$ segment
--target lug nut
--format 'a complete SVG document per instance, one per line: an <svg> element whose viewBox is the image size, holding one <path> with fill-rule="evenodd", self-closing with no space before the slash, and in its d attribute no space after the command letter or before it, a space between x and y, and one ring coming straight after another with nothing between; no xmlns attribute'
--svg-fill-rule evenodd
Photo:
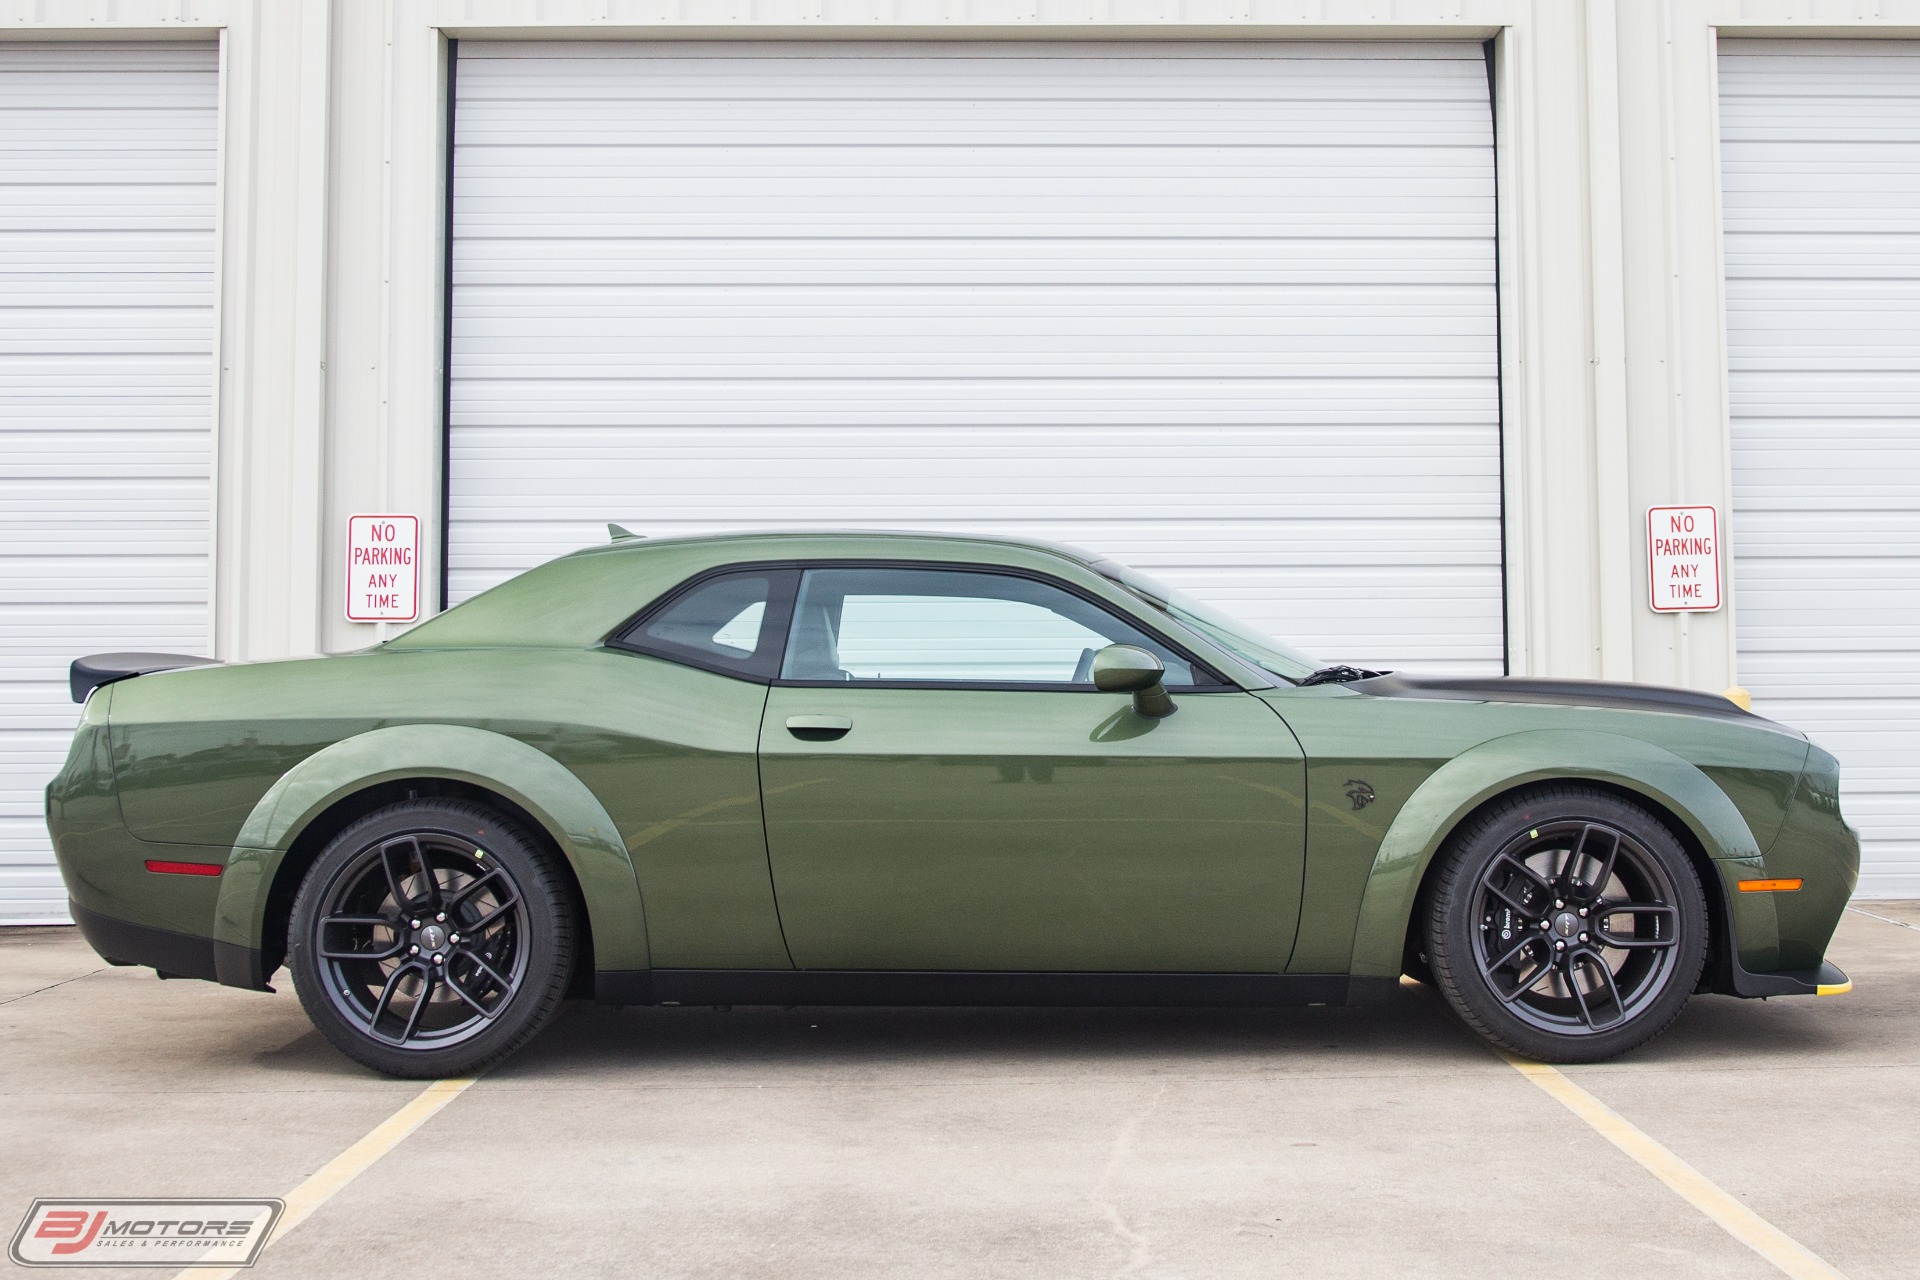
<svg viewBox="0 0 1920 1280"><path fill-rule="evenodd" d="M436 915L436 921L439 922L444 923L447 918L446 914L443 912Z"/></svg>
<svg viewBox="0 0 1920 1280"><path fill-rule="evenodd" d="M1566 945L1564 941L1556 941L1554 945L1556 951L1564 951Z"/></svg>
<svg viewBox="0 0 1920 1280"><path fill-rule="evenodd" d="M1563 909L1565 906L1565 901L1558 899L1556 899L1554 904L1556 909Z"/></svg>
<svg viewBox="0 0 1920 1280"><path fill-rule="evenodd" d="M415 945L409 948L409 954L413 955L417 955L420 953L420 949L418 945Z"/></svg>
<svg viewBox="0 0 1920 1280"><path fill-rule="evenodd" d="M1589 915L1589 909L1582 907L1578 913L1581 918L1587 918Z"/></svg>
<svg viewBox="0 0 1920 1280"><path fill-rule="evenodd" d="M417 929L421 927L421 921L416 918L411 920L411 927Z"/></svg>
<svg viewBox="0 0 1920 1280"><path fill-rule="evenodd" d="M461 940L460 935L456 933L450 935L449 940L451 944L458 944Z"/></svg>
<svg viewBox="0 0 1920 1280"><path fill-rule="evenodd" d="M1589 935L1585 932L1583 932L1578 935L1580 942L1584 943L1589 941Z"/></svg>
<svg viewBox="0 0 1920 1280"><path fill-rule="evenodd" d="M443 956L437 953L432 956L432 962L436 965L443 964Z"/></svg>

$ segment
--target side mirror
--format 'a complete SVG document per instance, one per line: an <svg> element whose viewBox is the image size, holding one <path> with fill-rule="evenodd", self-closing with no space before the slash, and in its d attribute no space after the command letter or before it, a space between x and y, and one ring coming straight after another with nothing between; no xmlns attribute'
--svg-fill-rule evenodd
<svg viewBox="0 0 1920 1280"><path fill-rule="evenodd" d="M1115 643L1099 651L1092 661L1092 677L1096 688L1104 692L1128 692L1133 694L1134 711L1145 718L1158 719L1170 716L1177 708L1164 687L1164 666L1155 654L1136 646Z"/></svg>

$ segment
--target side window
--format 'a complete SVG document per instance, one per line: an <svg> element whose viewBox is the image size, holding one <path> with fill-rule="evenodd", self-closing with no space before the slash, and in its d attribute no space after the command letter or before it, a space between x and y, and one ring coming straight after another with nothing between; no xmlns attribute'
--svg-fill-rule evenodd
<svg viewBox="0 0 1920 1280"><path fill-rule="evenodd" d="M1014 684L1092 687L1091 664L1098 650L1112 643L1135 644L1157 654L1166 666L1168 687L1195 687L1192 664L1127 621L1061 588L1028 578L977 571L862 567L813 569L804 572L781 676L800 681ZM1214 683L1203 673L1199 682Z"/></svg>
<svg viewBox="0 0 1920 1280"><path fill-rule="evenodd" d="M617 646L752 679L771 679L777 664L785 621L784 601L790 597L792 571L764 570L724 574L701 582L671 599L664 607L651 611L615 642Z"/></svg>

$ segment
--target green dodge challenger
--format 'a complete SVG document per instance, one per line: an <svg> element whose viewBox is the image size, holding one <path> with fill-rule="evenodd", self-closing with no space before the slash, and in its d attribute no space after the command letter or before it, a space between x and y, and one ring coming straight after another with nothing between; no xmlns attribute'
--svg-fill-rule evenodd
<svg viewBox="0 0 1920 1280"><path fill-rule="evenodd" d="M571 994L616 1004L1296 1005L1368 1001L1408 975L1433 985L1469 1027L1509 1051L1552 1062L1600 1060L1656 1036L1696 991L1755 997L1846 991L1824 951L1857 877L1858 839L1839 814L1836 761L1800 734L1706 693L1582 681L1418 678L1321 665L1124 566L1062 546L955 536L806 532L643 540L616 529L615 540L531 570L373 650L332 658L229 666L162 654L105 654L73 663L73 694L86 705L67 763L48 789L48 817L76 921L106 960L261 991L284 963L314 1024L347 1056L394 1076L470 1073L526 1043Z"/></svg>

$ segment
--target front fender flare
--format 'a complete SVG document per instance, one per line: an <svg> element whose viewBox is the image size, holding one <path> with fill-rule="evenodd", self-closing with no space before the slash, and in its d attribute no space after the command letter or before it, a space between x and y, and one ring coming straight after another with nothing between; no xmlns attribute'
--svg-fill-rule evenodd
<svg viewBox="0 0 1920 1280"><path fill-rule="evenodd" d="M313 820L344 797L377 784L408 779L443 779L479 786L502 795L532 815L562 851L581 887L592 932L596 967L628 970L649 968L644 912L633 864L612 819L585 784L553 758L515 738L468 726L420 724L380 728L335 743L312 755L283 775L255 806L232 847L221 882L215 920L216 952L261 948L270 888L292 844Z"/></svg>
<svg viewBox="0 0 1920 1280"><path fill-rule="evenodd" d="M1362 898L1350 971L1356 977L1395 979L1402 971L1405 942L1416 897L1429 865L1455 827L1486 800L1536 781L1582 780L1605 783L1647 797L1680 818L1719 868L1728 860L1747 860L1751 867L1762 856L1748 824L1726 794L1701 769L1665 749L1632 737L1578 730L1534 730L1491 739L1455 757L1433 773L1401 808L1380 844ZM1743 910L1736 926L1742 950L1777 943L1777 922Z"/></svg>

